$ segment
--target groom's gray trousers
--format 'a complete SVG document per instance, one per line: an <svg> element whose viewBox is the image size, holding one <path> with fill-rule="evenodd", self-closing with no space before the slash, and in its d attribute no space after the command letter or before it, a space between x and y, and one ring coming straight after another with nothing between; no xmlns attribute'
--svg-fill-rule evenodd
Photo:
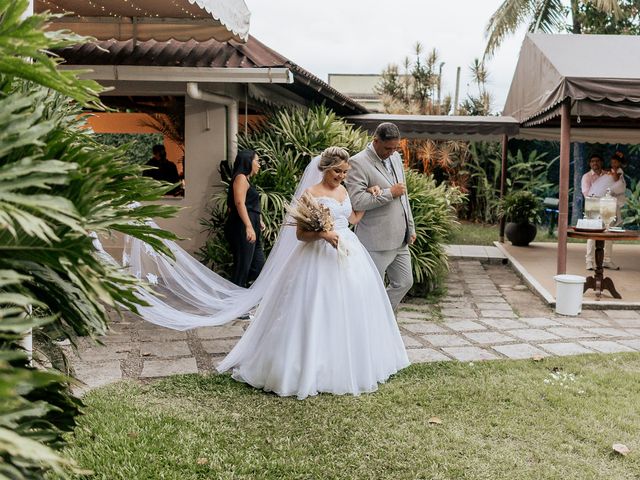
<svg viewBox="0 0 640 480"><path fill-rule="evenodd" d="M394 312L396 312L399 304L404 297L413 285L413 281L410 252L406 244L397 249L380 251L370 251L369 253L384 283L385 271L388 278L387 293Z"/></svg>

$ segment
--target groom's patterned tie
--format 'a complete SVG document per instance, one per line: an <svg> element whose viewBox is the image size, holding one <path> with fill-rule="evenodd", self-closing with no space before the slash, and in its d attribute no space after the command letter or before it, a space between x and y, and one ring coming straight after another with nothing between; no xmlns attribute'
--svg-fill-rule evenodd
<svg viewBox="0 0 640 480"><path fill-rule="evenodd" d="M384 165L386 169L390 175L393 174L390 157L383 160Z"/></svg>

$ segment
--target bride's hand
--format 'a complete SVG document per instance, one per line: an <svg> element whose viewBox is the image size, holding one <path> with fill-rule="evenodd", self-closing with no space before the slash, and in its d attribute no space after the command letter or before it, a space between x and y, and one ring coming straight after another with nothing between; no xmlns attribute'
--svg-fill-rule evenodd
<svg viewBox="0 0 640 480"><path fill-rule="evenodd" d="M319 237L327 241L332 247L337 248L339 240L339 236L337 232L335 231L331 231L329 232L321 232Z"/></svg>
<svg viewBox="0 0 640 480"><path fill-rule="evenodd" d="M380 186L376 185L367 188L367 192L371 193L372 195L376 197L382 194L382 190Z"/></svg>

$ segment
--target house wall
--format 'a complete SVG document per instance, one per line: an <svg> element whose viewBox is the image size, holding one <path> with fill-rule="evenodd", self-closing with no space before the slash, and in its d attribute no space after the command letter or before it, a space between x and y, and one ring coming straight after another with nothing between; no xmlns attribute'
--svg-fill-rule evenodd
<svg viewBox="0 0 640 480"><path fill-rule="evenodd" d="M212 196L223 188L219 171L220 162L226 159L227 154L226 135L226 108L221 105L195 100L187 96L185 102L185 198L166 197L156 203L178 206L182 208L175 217L170 219L155 219L159 226L173 232L183 239L178 244L190 253L196 252L204 243L207 234L202 232L201 219L207 217ZM142 86L140 82L114 82L105 86L116 87L107 94L114 95L158 95L162 94L185 95L185 85L151 84ZM106 250L119 259L124 243L121 235L116 235L102 240ZM207 111L209 116L209 129L207 129Z"/></svg>
<svg viewBox="0 0 640 480"><path fill-rule="evenodd" d="M197 251L204 243L207 234L202 232L201 219L207 217L212 196L222 189L221 178L218 169L221 161L226 160L226 108L222 106L187 98L185 104L186 113L185 120L185 197L179 201L168 197L159 203L177 205L183 208L176 217L169 219L158 219L157 223L162 227L175 233L184 239L179 244L189 252ZM209 117L209 131L206 127L207 110Z"/></svg>

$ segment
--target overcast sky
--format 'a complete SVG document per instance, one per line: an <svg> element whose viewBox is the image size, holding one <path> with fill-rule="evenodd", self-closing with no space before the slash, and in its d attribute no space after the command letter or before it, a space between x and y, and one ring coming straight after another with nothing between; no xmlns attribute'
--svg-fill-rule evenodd
<svg viewBox="0 0 640 480"><path fill-rule="evenodd" d="M456 66L462 67L460 98L464 99L469 81L469 68L474 58L481 57L485 46L484 29L489 18L503 0L398 0L390 1L368 0L245 0L252 14L250 33L265 44L326 81L328 73L380 73L388 63L402 64L405 57L413 52L413 47L417 41L422 43L426 51L436 48L445 64L443 68L443 92L454 95ZM489 75L489 88L494 97L493 110L501 112L513 74L524 34L523 30L507 40L488 64Z"/></svg>

